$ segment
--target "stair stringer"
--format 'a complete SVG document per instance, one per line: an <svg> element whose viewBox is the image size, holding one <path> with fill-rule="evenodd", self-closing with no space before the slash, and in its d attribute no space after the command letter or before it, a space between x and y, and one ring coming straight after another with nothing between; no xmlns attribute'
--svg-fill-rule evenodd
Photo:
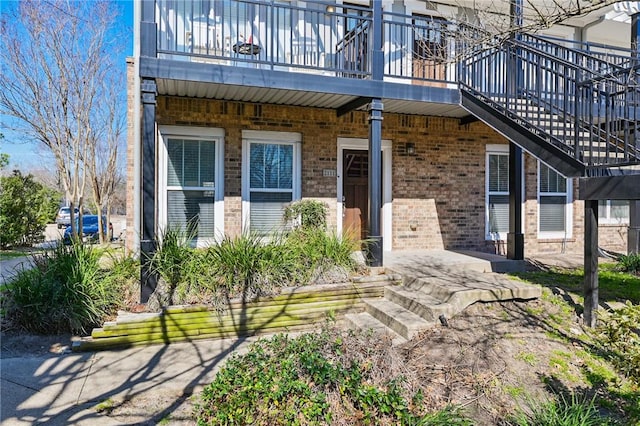
<svg viewBox="0 0 640 426"><path fill-rule="evenodd" d="M563 150L550 143L547 139L535 134L528 128L519 124L502 113L486 102L480 100L465 90L461 88L461 105L470 113L523 149L553 168L566 177L583 177L585 172L585 165Z"/></svg>

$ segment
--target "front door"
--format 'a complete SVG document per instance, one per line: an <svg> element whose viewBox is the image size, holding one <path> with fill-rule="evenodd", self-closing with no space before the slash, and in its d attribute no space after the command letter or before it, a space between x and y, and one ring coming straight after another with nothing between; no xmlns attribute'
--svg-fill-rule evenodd
<svg viewBox="0 0 640 426"><path fill-rule="evenodd" d="M354 238L365 239L367 235L368 201L368 151L364 150L343 150L343 234L353 236Z"/></svg>

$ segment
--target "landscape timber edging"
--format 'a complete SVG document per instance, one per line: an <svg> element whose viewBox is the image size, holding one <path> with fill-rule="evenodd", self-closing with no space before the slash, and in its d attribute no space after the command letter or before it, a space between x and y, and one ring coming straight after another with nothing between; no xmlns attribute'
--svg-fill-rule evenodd
<svg viewBox="0 0 640 426"><path fill-rule="evenodd" d="M103 327L94 329L90 336L74 342L71 349L75 352L112 349L151 344L164 344L202 339L227 338L309 329L330 318L338 318L348 313L364 311L363 298L382 298L384 294L384 287L396 282L396 276L379 275L378 279L370 279L345 283L307 286L283 289L278 295L261 298L248 302L237 299L232 300L226 310L222 313L212 306L198 305L170 306L159 313L127 313L120 315L116 321L106 322Z"/></svg>

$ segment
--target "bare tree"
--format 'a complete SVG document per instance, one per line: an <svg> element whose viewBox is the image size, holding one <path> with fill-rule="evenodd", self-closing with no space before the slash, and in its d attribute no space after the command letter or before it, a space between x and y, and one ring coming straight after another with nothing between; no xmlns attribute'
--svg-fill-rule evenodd
<svg viewBox="0 0 640 426"><path fill-rule="evenodd" d="M518 27L512 21L510 7L513 0L453 0L448 3L452 11L449 16L435 17L424 16L421 23L414 30L415 41L413 55L418 58L437 63L456 62L479 48L499 44L511 37L517 32L534 33L573 18L582 17L618 2L618 0L522 0L522 25ZM450 50L444 42L444 38L454 39L458 41L455 50ZM444 3L427 2L427 7L434 10ZM444 22L454 22L458 25L443 25Z"/></svg>
<svg viewBox="0 0 640 426"><path fill-rule="evenodd" d="M72 231L77 235L74 216L74 206L82 213L86 184L90 180L94 169L91 164L98 151L93 150L104 133L105 124L101 120L109 116L100 111L105 105L115 103L109 75L114 72L113 52L124 40L109 31L116 26L117 10L112 2L104 1L24 0L3 16L0 22L0 37L3 47L0 51L3 71L0 77L0 113L11 118L6 126L27 135L43 144L52 154L66 197L70 203Z"/></svg>
<svg viewBox="0 0 640 426"><path fill-rule="evenodd" d="M116 102L109 102L101 104L100 113L102 126L94 132L96 138L89 148L89 154L86 162L90 176L91 182L92 198L99 213L98 219L100 242L105 242L106 235L101 231L105 228L103 224L102 212L106 213L106 221L110 224L111 206L122 177L118 172L119 149L124 133L126 117ZM118 84L112 84L109 98L115 100L122 91L116 89L122 86ZM113 75L111 80L121 80L122 74Z"/></svg>
<svg viewBox="0 0 640 426"><path fill-rule="evenodd" d="M571 18L584 16L616 2L620 0L522 0L522 7L523 22L521 30L527 32L533 32L553 26ZM510 1L500 0L490 0L471 2L463 0L460 3L474 3L476 12L473 23L493 34L508 36L519 29L515 28L510 18Z"/></svg>

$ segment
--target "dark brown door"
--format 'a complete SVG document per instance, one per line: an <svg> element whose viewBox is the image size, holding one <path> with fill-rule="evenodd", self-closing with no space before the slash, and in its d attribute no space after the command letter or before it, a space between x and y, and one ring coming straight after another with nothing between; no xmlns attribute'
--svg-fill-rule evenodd
<svg viewBox="0 0 640 426"><path fill-rule="evenodd" d="M362 150L343 150L343 233L361 239L365 239L367 234L368 202L368 151Z"/></svg>
<svg viewBox="0 0 640 426"><path fill-rule="evenodd" d="M440 87L446 87L446 84L442 82L426 81L421 79L439 80L443 82L446 78L445 60L446 56L446 43L445 36L446 22L441 19L427 16L414 15L413 24L412 75L417 78L413 80L413 84Z"/></svg>

